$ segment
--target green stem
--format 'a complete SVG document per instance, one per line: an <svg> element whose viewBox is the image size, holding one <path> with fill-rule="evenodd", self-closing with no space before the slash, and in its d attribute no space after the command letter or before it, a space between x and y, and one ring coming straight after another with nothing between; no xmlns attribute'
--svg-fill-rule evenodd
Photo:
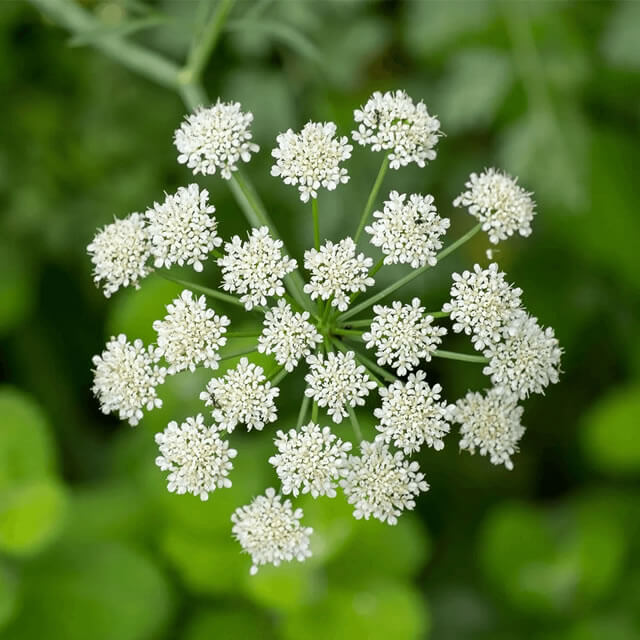
<svg viewBox="0 0 640 640"><path fill-rule="evenodd" d="M311 418L312 423L317 423L318 419L318 406L317 402L314 401L312 405Z"/></svg>
<svg viewBox="0 0 640 640"><path fill-rule="evenodd" d="M228 332L223 335L229 338L243 338L245 337L258 338L260 334L255 332L255 331L240 331Z"/></svg>
<svg viewBox="0 0 640 640"><path fill-rule="evenodd" d="M354 410L351 406L348 405L347 408L350 418L353 429L358 443L362 442L363 439L361 429Z"/></svg>
<svg viewBox="0 0 640 640"><path fill-rule="evenodd" d="M131 70L161 85L174 90L178 90L180 86L178 66L173 62L156 53L130 42L121 36L106 34L92 40L92 46ZM103 24L88 11L82 8L78 3L67 0L30 0L31 4L38 8L52 20L75 34L80 34L100 30Z"/></svg>
<svg viewBox="0 0 640 640"><path fill-rule="evenodd" d="M245 355L247 355L255 352L257 348L253 347L252 348L248 348L241 350L229 353L221 356L220 361L228 360Z"/></svg>
<svg viewBox="0 0 640 640"><path fill-rule="evenodd" d="M167 280L186 287L192 290L202 293L207 296L244 308L244 304L236 297L198 284L178 279L160 271L155 272L161 277ZM263 307L255 306L254 308L263 312L267 310Z"/></svg>
<svg viewBox="0 0 640 640"><path fill-rule="evenodd" d="M178 89L181 97L184 103L190 111L194 111L198 107L207 104L209 101L208 97L203 87L198 83L191 82L181 84Z"/></svg>
<svg viewBox="0 0 640 640"><path fill-rule="evenodd" d="M461 353L442 350L436 350L431 354L437 357L461 361L479 363L488 363L489 359L485 357L472 354L467 354Z"/></svg>
<svg viewBox="0 0 640 640"><path fill-rule="evenodd" d="M392 293L398 289L412 281L431 267L428 263L426 265L413 271L393 284L342 314L338 317L338 321L342 323L347 319L361 312ZM481 224L478 224L456 241L446 248L441 251L437 256L438 261L444 258L475 235L481 228Z"/></svg>
<svg viewBox="0 0 640 640"><path fill-rule="evenodd" d="M254 189L250 183L242 174L240 170L232 173L231 178L228 182L235 198L250 224L255 227L267 226L275 239L281 240L276 228L259 199ZM314 314L314 309L303 290L304 283L299 273L295 271L285 276L284 281L291 294L301 307ZM285 252L288 253L285 247Z"/></svg>
<svg viewBox="0 0 640 640"><path fill-rule="evenodd" d="M211 54L217 43L227 18L236 0L219 0L213 14L200 33L198 38L194 39L188 57L187 62L181 75L186 83L197 82L200 78L209 59ZM203 0L209 5L211 0Z"/></svg>
<svg viewBox="0 0 640 640"><path fill-rule="evenodd" d="M305 420L310 402L310 398L308 396L304 395L298 415L297 423L297 427L301 426Z"/></svg>
<svg viewBox="0 0 640 640"><path fill-rule="evenodd" d="M434 318L441 318L448 317L450 316L450 312L440 311L429 311L425 313L425 315L430 316Z"/></svg>
<svg viewBox="0 0 640 640"><path fill-rule="evenodd" d="M374 276L382 267L384 264L384 257L383 257L370 269L369 274L370 277Z"/></svg>
<svg viewBox="0 0 640 640"><path fill-rule="evenodd" d="M313 218L314 238L314 245L316 250L319 250L320 244L319 228L318 209L317 198L312 198L312 214Z"/></svg>
<svg viewBox="0 0 640 640"><path fill-rule="evenodd" d="M355 328L356 327L369 327L373 319L374 318L369 318L371 319L361 320L351 321L345 324L349 327Z"/></svg>
<svg viewBox="0 0 640 640"><path fill-rule="evenodd" d="M332 328L332 333L339 335L352 336L356 336L361 337L362 333L361 331L346 329L334 328L333 330Z"/></svg>
<svg viewBox="0 0 640 640"><path fill-rule="evenodd" d="M378 386L382 387L386 386L373 372L367 365L362 362L361 363L367 371L368 375L378 384ZM335 339L332 339L333 344L341 351L346 354L349 350L342 343Z"/></svg>
<svg viewBox="0 0 640 640"><path fill-rule="evenodd" d="M360 360L367 368L372 370L382 377L382 378L388 382L395 382L397 378L378 365L360 352L354 349L356 359Z"/></svg>
<svg viewBox="0 0 640 640"><path fill-rule="evenodd" d="M282 380L289 373L283 366L273 377L271 380L271 384L276 387Z"/></svg>
<svg viewBox="0 0 640 640"><path fill-rule="evenodd" d="M389 158L387 154L385 156L379 170L375 181L366 203L365 207L362 214L358 228L354 237L354 241L357 243L363 231L373 208L376 198L389 165Z"/></svg>

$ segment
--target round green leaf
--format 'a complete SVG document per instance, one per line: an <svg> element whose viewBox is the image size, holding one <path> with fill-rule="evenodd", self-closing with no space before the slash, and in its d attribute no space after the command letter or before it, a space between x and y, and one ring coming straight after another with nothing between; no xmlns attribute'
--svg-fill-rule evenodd
<svg viewBox="0 0 640 640"><path fill-rule="evenodd" d="M0 550L12 554L27 554L37 552L53 540L59 532L62 523L66 505L66 492L62 486L52 481L41 481L10 489L5 489L0 495Z"/></svg>

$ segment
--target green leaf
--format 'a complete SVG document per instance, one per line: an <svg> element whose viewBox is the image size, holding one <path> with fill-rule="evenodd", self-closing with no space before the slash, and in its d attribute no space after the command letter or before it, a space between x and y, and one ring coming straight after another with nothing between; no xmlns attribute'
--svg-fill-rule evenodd
<svg viewBox="0 0 640 640"><path fill-rule="evenodd" d="M2 427L0 431L0 490L19 485L24 482L48 477L53 473L55 466L53 446L46 418L39 407L30 396L12 387L0 386L0 416L2 416Z"/></svg>
<svg viewBox="0 0 640 640"><path fill-rule="evenodd" d="M5 489L0 495L0 550L10 554L21 555L34 553L42 549L54 539L61 529L66 506L66 492L62 486L52 481L41 481L10 489Z"/></svg>
<svg viewBox="0 0 640 640"><path fill-rule="evenodd" d="M19 614L4 634L0 635L1 640L33 640L38 637L53 640L86 640L89 635L92 640L152 640L164 634L172 608L172 599L166 579L158 569L146 556L135 550L118 544L109 543L73 544L56 548L26 573L23 605Z"/></svg>
<svg viewBox="0 0 640 640"><path fill-rule="evenodd" d="M285 619L282 631L284 640L352 640L356 637L371 640L413 640L427 637L430 621L426 603L416 589L400 584L375 582L362 585L355 589L330 588L323 599L294 612Z"/></svg>
<svg viewBox="0 0 640 640"><path fill-rule="evenodd" d="M584 419L584 425L581 431L582 443L585 454L593 465L600 470L615 475L640 472L640 385L635 385L618 389L599 399L590 409Z"/></svg>

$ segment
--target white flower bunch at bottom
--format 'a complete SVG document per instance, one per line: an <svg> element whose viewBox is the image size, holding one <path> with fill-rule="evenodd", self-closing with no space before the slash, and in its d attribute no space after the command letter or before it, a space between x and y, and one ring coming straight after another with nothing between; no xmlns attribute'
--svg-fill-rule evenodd
<svg viewBox="0 0 640 640"><path fill-rule="evenodd" d="M528 237L532 232L531 223L535 214L535 204L531 197L531 194L518 185L516 179L491 167L480 174L472 173L466 185L467 190L457 197L452 204L456 207L467 207L470 214L476 218L482 225L482 229L487 232L491 243L495 244L513 235L517 232L524 237Z"/></svg>
<svg viewBox="0 0 640 640"><path fill-rule="evenodd" d="M509 470L514 469L511 457L518 449L518 444L526 429L519 423L524 410L517 405L517 395L506 393L494 388L488 390L485 394L469 392L465 397L457 402L452 414L453 420L461 425L460 433L462 437L459 444L460 448L474 454L477 448L482 456L488 455L492 464L498 465L503 464Z"/></svg>
<svg viewBox="0 0 640 640"><path fill-rule="evenodd" d="M137 425L143 415L143 408L150 410L162 406L162 400L157 397L156 388L164 382L166 370L156 364L160 356L157 349L153 346L145 347L140 339L131 343L123 333L116 338L112 336L101 355L93 356L94 374L93 394L99 399L102 412L106 414L117 411L121 420L128 420L132 426Z"/></svg>
<svg viewBox="0 0 640 640"><path fill-rule="evenodd" d="M441 237L445 234L450 225L449 219L438 216L432 195L411 194L407 203L405 194L400 194L396 191L392 191L384 205L383 211L374 211L373 216L376 220L370 225L365 227L365 231L372 236L371 243L380 248L385 255L384 264L408 264L413 268L418 268L426 265L435 266L437 262L437 253L442 247Z"/></svg>
<svg viewBox="0 0 640 640"><path fill-rule="evenodd" d="M233 484L227 476L233 467L231 460L237 456L237 450L229 448L229 443L221 439L216 426L206 427L202 414L198 414L195 418L190 417L180 425L174 421L170 422L165 430L155 436L161 455L156 458L156 464L162 471L169 471L167 488L171 492L175 492L179 494L190 493L204 501L208 500L209 494L217 488L228 488Z"/></svg>
<svg viewBox="0 0 640 640"><path fill-rule="evenodd" d="M186 369L194 371L199 364L212 369L217 369L220 357L218 352L226 343L225 332L231 321L225 316L219 316L211 309L207 308L205 296L194 299L191 290L184 290L167 308L168 313L163 320L153 322L153 328L157 333L158 354L163 356L169 365L168 373L173 374Z"/></svg>
<svg viewBox="0 0 640 640"><path fill-rule="evenodd" d="M301 562L311 555L309 537L313 531L311 527L303 527L300 522L303 516L302 509L293 510L290 500L282 501L273 488L268 488L263 496L258 496L248 505L238 508L232 516L232 533L245 551L250 554L253 564L249 572L254 576L262 564L272 564L278 567L281 562L295 559Z"/></svg>
<svg viewBox="0 0 640 640"><path fill-rule="evenodd" d="M349 182L348 171L339 164L350 158L352 149L347 137L336 138L336 125L331 122L320 123L308 122L299 133L294 133L291 129L277 136L278 147L271 152L276 161L271 170L271 175L282 178L286 185L298 185L301 202L308 202L310 198L318 198L318 188L323 187L332 191L340 184Z"/></svg>

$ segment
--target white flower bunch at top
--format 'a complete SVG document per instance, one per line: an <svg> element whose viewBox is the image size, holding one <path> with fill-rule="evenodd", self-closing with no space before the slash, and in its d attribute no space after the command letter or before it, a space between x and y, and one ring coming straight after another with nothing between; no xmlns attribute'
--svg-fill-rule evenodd
<svg viewBox="0 0 640 640"><path fill-rule="evenodd" d="M245 424L248 430L254 429L262 430L267 423L274 422L277 418L277 411L273 400L279 396L279 387L272 387L270 382L266 380L262 367L249 362L247 358L242 358L236 367L230 370L221 378L212 378L200 396L207 406L213 406L212 415L221 428L230 432L234 430L238 423Z"/></svg>
<svg viewBox="0 0 640 640"><path fill-rule="evenodd" d="M301 202L308 202L310 198L318 198L318 188L323 187L332 191L340 184L349 182L348 171L339 164L350 158L353 147L349 144L346 136L336 138L336 125L331 122L320 123L308 122L299 133L294 133L291 129L277 136L278 147L271 152L276 161L271 170L271 175L279 177L288 185L298 185Z"/></svg>
<svg viewBox="0 0 640 640"><path fill-rule="evenodd" d="M426 375L423 370L409 375L406 383L398 381L385 388L380 388L379 392L382 399L382 407L374 410L374 415L380 421L376 428L380 433L376 437L376 441L391 443L406 454L418 452L424 444L438 451L444 447L443 437L450 431L450 422L454 406L440 400L442 387L438 384L431 386L425 381Z"/></svg>
<svg viewBox="0 0 640 640"><path fill-rule="evenodd" d="M225 316L219 316L211 309L207 308L205 297L195 298L190 290L184 290L179 297L167 306L168 313L163 320L153 322L153 328L157 333L158 354L163 356L169 365L167 370L170 375L187 369L194 371L199 364L212 369L218 369L219 349L226 344L225 332L230 320Z"/></svg>
<svg viewBox="0 0 640 640"><path fill-rule="evenodd" d="M531 234L531 223L535 214L535 203L532 199L531 194L518 185L516 180L507 174L490 168L480 174L472 173L465 185L467 190L458 196L453 203L455 207L467 207L470 214L478 219L482 226L483 231L488 233L490 241L494 244L506 239L517 232L522 236L526 237Z"/></svg>
<svg viewBox="0 0 640 640"><path fill-rule="evenodd" d="M514 467L511 458L518 450L518 444L526 429L519 423L524 410L517 405L517 396L510 393L503 393L494 387L485 393L470 392L456 403L452 413L452 419L461 425L461 439L459 445L460 449L467 450L473 455L477 448L482 456L488 455L492 464L498 465L502 464L511 471Z"/></svg>
<svg viewBox="0 0 640 640"><path fill-rule="evenodd" d="M238 235L224 245L225 255L217 261L223 273L223 288L227 291L239 294L247 310L251 310L254 306L267 304L267 297L284 295L285 291L282 279L297 267L295 260L281 254L282 241L271 238L268 227L264 226L258 229L253 228L248 240L243 242Z"/></svg>
<svg viewBox="0 0 640 640"><path fill-rule="evenodd" d="M271 488L232 514L232 534L252 559L251 574L261 566L310 557L312 529L302 524L302 511L283 495L347 499L356 519L376 518L392 526L430 487L413 454L436 455L454 423L460 425L459 447L510 468L524 431L520 400L558 381L561 351L552 329L543 329L523 307L520 289L511 285L496 263L454 274L448 302L401 299L397 292L485 228L493 244L516 233L528 236L535 209L531 196L506 175L492 170L472 175L456 205L466 207L481 222L443 248L449 220L438 215L431 195L391 193L381 206L377 198L389 166L396 169L413 162L421 167L434 158L441 126L424 105L401 92L374 94L362 109L354 111L353 141L385 155L359 219L353 220L354 235L335 240L321 237L324 190L349 180L345 166L353 148L332 123L308 123L298 134L290 130L278 136L272 173L298 188L303 203L312 198L313 247L304 252L304 272L285 246L249 178L231 174L256 151L249 129L253 117L236 103L219 103L191 114L174 135L180 161L198 174L221 174L252 226L243 240L238 234L223 243L208 192L193 183L148 209L145 216L135 213L100 230L89 247L96 283L109 296L123 286L136 285L156 267L191 265L199 272L212 254L221 273L218 282L184 283L185 291L167 305L167 314L153 323L158 341L147 347L120 334L94 358L94 392L102 409L136 425L146 411L162 405L156 391L167 375L204 366L214 371L200 398L211 411L211 425L201 415L173 420L155 437L159 452L156 463L167 475L167 490L206 498L216 489L231 486L235 442L237 425L271 434L274 450L268 458L281 483L280 493ZM494 385L483 393L471 391L453 405L432 372L433 361L442 357L482 369ZM305 386L297 416L279 416L277 402L297 391L293 375L304 376ZM442 349L449 327L470 337L468 353ZM393 263L402 273L395 281L381 273L382 286L372 291L375 273ZM339 437L330 426L349 420L352 433L341 426ZM295 219L293 231L311 236ZM364 230L371 243L357 249ZM359 423L364 411L374 418ZM383 254L375 264L369 253ZM233 329L239 315L242 330Z"/></svg>
<svg viewBox="0 0 640 640"><path fill-rule="evenodd" d="M505 274L499 270L497 263L491 263L487 269L482 269L478 264L474 265L473 271L465 271L461 274L452 273L453 284L450 291L451 299L443 305L443 311L450 314L454 332L470 335L475 348L481 350L500 341L502 337L504 328L514 320L521 309L521 289L512 287L506 280Z"/></svg>
<svg viewBox="0 0 640 640"><path fill-rule="evenodd" d="M282 483L282 493L295 495L311 493L314 498L325 495L329 497L336 497L337 481L346 474L347 453L353 448L351 442L344 442L334 434L328 426L322 428L312 422L303 426L297 431L293 429L286 433L278 430L274 443L279 453L269 459Z"/></svg>
<svg viewBox="0 0 640 640"><path fill-rule="evenodd" d="M363 108L354 111L354 119L358 126L352 133L353 139L361 145L371 147L373 151L387 151L391 168L398 169L412 162L423 168L426 162L435 159L436 155L435 147L441 134L439 120L429 114L423 102L415 103L403 90L383 93L375 92Z"/></svg>
<svg viewBox="0 0 640 640"><path fill-rule="evenodd" d="M396 191L392 191L382 211L374 211L373 215L376 220L364 230L371 235L371 243L380 248L385 255L384 264L408 264L413 268L418 268L426 265L435 266L437 262L436 254L442 247L441 237L445 234L450 225L449 218L440 218L433 203L435 199L430 195L424 196L417 194L410 194L408 202L406 194L400 194Z"/></svg>
<svg viewBox="0 0 640 640"><path fill-rule="evenodd" d="M144 213L148 223L148 232L151 243L151 250L155 267L170 267L174 264L181 266L185 264L190 265L198 272L203 270L203 263L211 252L222 244L222 239L216 234L217 222L213 214L216 208L208 203L208 190L200 190L198 184L191 184L187 187L180 187L174 195L167 195L163 203L156 203Z"/></svg>
<svg viewBox="0 0 640 640"><path fill-rule="evenodd" d="M428 490L429 486L419 468L418 463L406 460L401 452L392 453L384 443L378 441L373 443L363 441L360 446L361 456L349 456L347 474L340 482L350 504L354 505L354 515L356 519L368 519L372 516L391 525L395 525L403 510L412 510L415 506L415 499L420 493Z"/></svg>
<svg viewBox="0 0 640 640"><path fill-rule="evenodd" d="M311 249L305 252L305 258L304 267L311 272L311 281L304 286L304 292L310 295L312 299L331 300L331 304L341 311L347 310L349 303L349 294L364 291L375 283L374 279L369 276L369 270L373 264L373 260L361 253L356 256L356 245L352 238L348 237L335 244L331 241L324 243L319 250Z"/></svg>
<svg viewBox="0 0 640 640"><path fill-rule="evenodd" d="M217 488L226 488L232 485L228 475L233 467L231 460L237 456L237 450L229 448L229 443L221 438L216 426L206 427L202 414L198 414L195 418L190 417L180 425L175 421L170 422L163 432L156 434L155 439L161 455L156 458L156 464L162 471L169 471L167 487L168 491L180 494L189 493L199 497L204 501L208 500L209 494Z"/></svg>
<svg viewBox="0 0 640 640"><path fill-rule="evenodd" d="M378 305L373 306L375 315L368 330L361 335L368 349L375 348L377 361L381 366L388 365L397 370L398 375L404 375L418 366L421 360L430 361L431 355L438 347L448 330L433 324L433 316L425 315L425 308L421 306L419 298L413 298L411 304L404 304L396 300L391 307Z"/></svg>
<svg viewBox="0 0 640 640"><path fill-rule="evenodd" d="M354 352L350 351L346 353L339 353L329 352L325 359L324 354L308 356L307 361L309 368L309 374L304 378L308 385L304 394L311 398L321 407L325 408L335 423L340 423L344 417L348 416L347 407L352 407L364 405L366 396L377 385L367 376L364 366L357 364Z"/></svg>
<svg viewBox="0 0 640 640"><path fill-rule="evenodd" d="M187 165L195 174L214 175L218 169L224 179L229 180L239 161L249 162L252 153L257 153L259 146L251 142L252 136L250 129L253 118L252 112L242 112L240 103L224 103L219 100L216 104L208 108L199 107L193 114L188 116L174 135L174 143L179 153L177 162Z"/></svg>
<svg viewBox="0 0 640 640"><path fill-rule="evenodd" d="M528 316L525 312L521 312L504 331L505 337L504 341L486 348L484 355L489 359L489 363L483 370L485 374L491 377L491 381L496 387L515 394L522 399L528 397L530 393L543 393L545 388L551 383L557 383L559 376L559 368L562 351L551 327L544 329L539 326L536 318Z"/></svg>
<svg viewBox="0 0 640 640"><path fill-rule="evenodd" d="M254 576L262 564L271 564L278 566L283 561L297 560L301 562L311 555L309 537L313 531L311 527L303 527L300 522L303 516L302 508L294 511L289 499L282 501L273 488L268 488L263 496L258 496L249 505L238 508L232 516L232 533L245 551L250 554L253 563L250 572Z"/></svg>
<svg viewBox="0 0 640 640"><path fill-rule="evenodd" d="M258 349L261 353L274 354L277 363L284 366L287 372L291 372L298 364L300 359L310 355L323 340L313 323L308 322L311 315L307 312L297 313L293 311L288 303L280 299L277 306L270 308L265 315L263 330L258 339Z"/></svg>
<svg viewBox="0 0 640 640"><path fill-rule="evenodd" d="M150 273L150 269L147 265L151 250L148 233L145 227L143 217L138 213L133 213L124 219L116 220L99 231L87 248L94 266L93 273L94 282L98 285L104 281L104 295L108 298L121 287L126 287L131 284L139 289L139 281L144 278Z"/></svg>
<svg viewBox="0 0 640 640"><path fill-rule="evenodd" d="M121 420L128 420L132 426L137 425L143 415L143 408L150 410L162 406L162 401L157 397L156 388L164 382L166 370L157 365L160 356L156 347L145 347L140 339L130 343L123 333L116 338L112 336L101 355L93 356L94 374L93 392L99 400L102 413L117 412Z"/></svg>

